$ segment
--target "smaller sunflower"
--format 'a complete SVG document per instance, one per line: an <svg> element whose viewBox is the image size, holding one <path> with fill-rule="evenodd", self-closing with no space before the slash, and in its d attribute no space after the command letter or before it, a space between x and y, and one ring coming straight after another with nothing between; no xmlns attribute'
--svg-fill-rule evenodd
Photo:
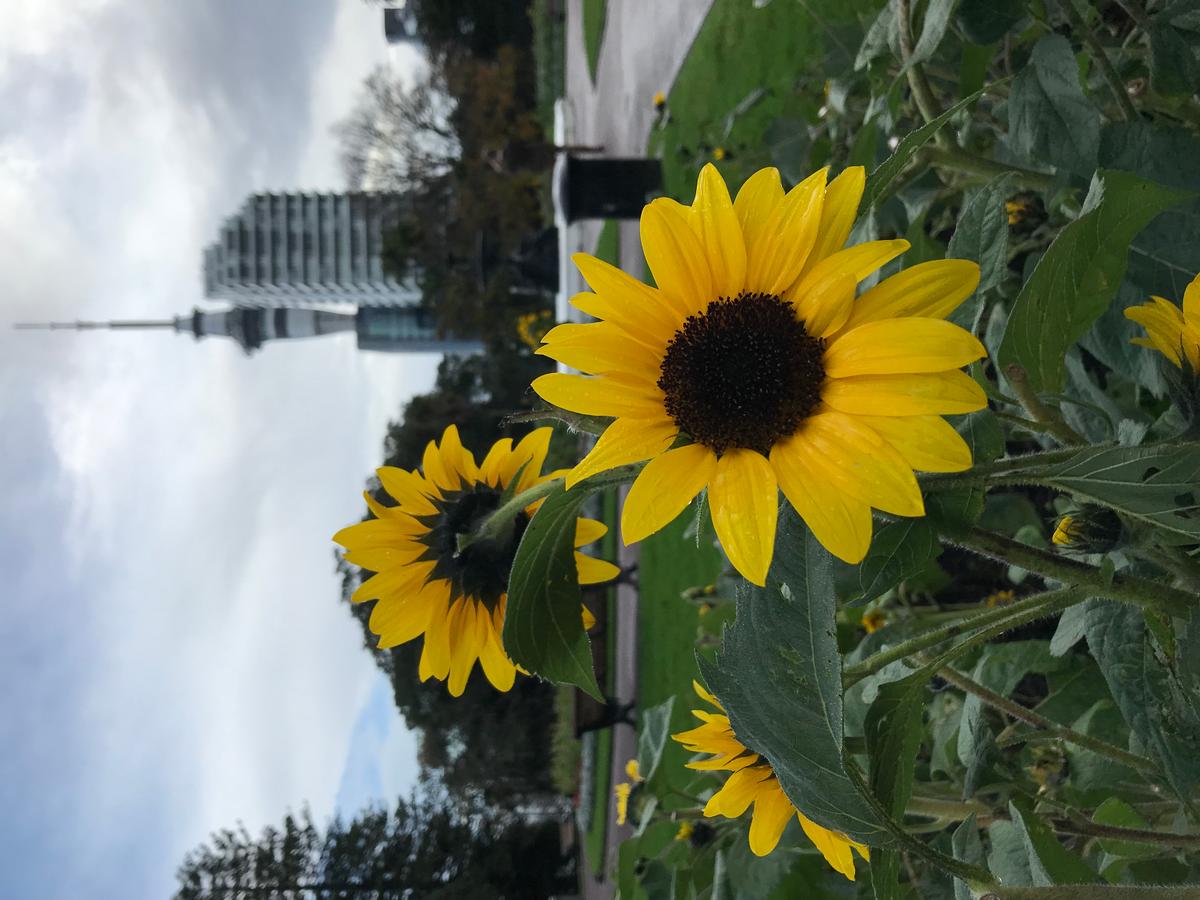
<svg viewBox="0 0 1200 900"><path fill-rule="evenodd" d="M345 560L375 573L352 594L352 602L378 599L369 619L370 629L380 637L379 648L388 648L425 636L419 667L420 679L447 680L451 695L461 696L477 660L487 679L498 691L510 690L518 669L506 654L501 639L507 601L507 578L521 538L540 502L532 504L516 517L511 533L502 540L478 540L460 549L460 537L473 534L498 506L506 489L516 494L557 476L541 472L549 446L551 428L536 429L514 446L509 437L494 443L480 464L462 445L455 425L447 427L440 442L431 441L425 450L421 472L385 466L376 471L384 491L398 504L386 507L367 494L363 495L374 518L342 529L332 539L346 549ZM612 580L620 571L613 564L575 552L578 576L581 585ZM600 538L608 529L601 521L577 519L575 545L579 548ZM584 609L584 627L595 622Z"/></svg>
<svg viewBox="0 0 1200 900"><path fill-rule="evenodd" d="M754 805L749 836L749 846L756 856L765 856L774 850L793 814L798 820L805 834L832 867L852 882L855 878L854 852L869 860L869 849L843 834L826 829L804 816L789 800L767 760L747 748L734 734L729 719L719 701L696 681L692 683L698 696L717 709L717 713L693 709L693 714L704 723L692 730L673 735L673 739L694 753L710 754L710 758L695 760L687 764L689 768L704 771L724 770L732 772L722 788L710 798L704 809L705 816L740 817L750 805Z"/></svg>
<svg viewBox="0 0 1200 900"><path fill-rule="evenodd" d="M1182 308L1161 297L1155 296L1145 303L1125 310L1123 315L1146 328L1147 336L1133 339L1134 344L1158 350L1176 366L1182 368L1184 359L1193 373L1200 372L1200 274L1185 289Z"/></svg>
<svg viewBox="0 0 1200 900"><path fill-rule="evenodd" d="M1052 536L1052 543L1057 546L1070 546L1075 540L1077 536L1076 524L1073 516L1069 515L1065 515L1059 520Z"/></svg>

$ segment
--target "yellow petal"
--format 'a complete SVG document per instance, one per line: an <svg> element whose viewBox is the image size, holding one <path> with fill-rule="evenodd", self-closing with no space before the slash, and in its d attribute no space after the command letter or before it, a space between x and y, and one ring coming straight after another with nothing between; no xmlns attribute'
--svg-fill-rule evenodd
<svg viewBox="0 0 1200 900"><path fill-rule="evenodd" d="M512 438L504 438L494 443L480 466L481 479L492 486L499 486L501 469L512 451Z"/></svg>
<svg viewBox="0 0 1200 900"><path fill-rule="evenodd" d="M363 521L339 530L333 537L333 541L351 550L372 549L376 548L397 549L411 545L414 537L424 534L429 529L411 518L390 516L385 518Z"/></svg>
<svg viewBox="0 0 1200 900"><path fill-rule="evenodd" d="M744 238L745 247L749 248L762 240L764 232L776 208L783 200L784 194L778 170L774 168L765 168L756 172L744 182L735 199L734 206Z"/></svg>
<svg viewBox="0 0 1200 900"><path fill-rule="evenodd" d="M858 852L865 859L869 859L869 851L865 846L849 839L845 835L826 829L797 812L797 816L805 834L830 865L834 869L851 881L855 881L855 869L852 848Z"/></svg>
<svg viewBox="0 0 1200 900"><path fill-rule="evenodd" d="M586 606L582 606L581 612L582 624L585 631L590 631L596 624L596 617Z"/></svg>
<svg viewBox="0 0 1200 900"><path fill-rule="evenodd" d="M1200 327L1200 275L1197 275L1188 285L1185 289L1182 305L1184 317L1190 323Z"/></svg>
<svg viewBox="0 0 1200 900"><path fill-rule="evenodd" d="M566 476L566 489L591 476L614 468L648 459L668 449L678 435L678 426L671 420L655 421L619 418L605 430L591 450Z"/></svg>
<svg viewBox="0 0 1200 900"><path fill-rule="evenodd" d="M445 429L439 450L441 454L444 467L449 471L455 471L466 483L473 484L478 480L478 470L473 455L462 445L458 430L456 425L452 424Z"/></svg>
<svg viewBox="0 0 1200 900"><path fill-rule="evenodd" d="M873 430L853 416L830 410L810 416L794 440L810 443L814 453L826 461L837 483L845 492L874 507L896 515L919 516L925 514L922 496L912 471L897 451Z"/></svg>
<svg viewBox="0 0 1200 900"><path fill-rule="evenodd" d="M351 601L357 603L374 599L384 599L395 596L402 597L421 592L426 578L433 570L435 563L430 560L379 573L365 580L351 595ZM447 583L439 580L430 584L444 590Z"/></svg>
<svg viewBox="0 0 1200 900"><path fill-rule="evenodd" d="M817 239L805 268L810 268L821 260L843 248L857 216L858 208L865 185L865 170L861 165L845 168L826 188Z"/></svg>
<svg viewBox="0 0 1200 900"><path fill-rule="evenodd" d="M425 477L436 485L439 489L453 491L458 490L461 484L460 479L456 471L446 467L438 447L435 441L430 441L427 445L423 454L422 467Z"/></svg>
<svg viewBox="0 0 1200 900"><path fill-rule="evenodd" d="M837 331L847 319L853 307L857 282L852 275L848 274L827 277L793 300L797 317L804 323L806 332L811 336L824 337Z"/></svg>
<svg viewBox="0 0 1200 900"><path fill-rule="evenodd" d="M574 542L576 548L587 545L603 537L608 532L608 526L602 522L585 518L578 518L576 522L576 528Z"/></svg>
<svg viewBox="0 0 1200 900"><path fill-rule="evenodd" d="M384 466L376 470L380 482L386 492L404 509L418 515L426 515L437 512L422 489L425 485L424 478L396 467Z"/></svg>
<svg viewBox="0 0 1200 900"><path fill-rule="evenodd" d="M865 323L883 319L914 316L932 318L945 318L973 293L979 282L979 267L974 261L947 259L921 263L891 276L863 293L858 299L845 328L850 329Z"/></svg>
<svg viewBox="0 0 1200 900"><path fill-rule="evenodd" d="M809 256L817 236L826 184L827 169L822 169L795 186L773 210L765 225L755 235L753 242L746 240L747 268L745 290L780 295L796 280Z"/></svg>
<svg viewBox="0 0 1200 900"><path fill-rule="evenodd" d="M617 302L610 301L607 297L593 293L580 293L571 298L571 304L586 314L609 323L652 351L660 354L683 320L657 298L648 303L639 296Z"/></svg>
<svg viewBox="0 0 1200 900"><path fill-rule="evenodd" d="M722 547L733 566L748 580L759 586L764 585L773 552L777 520L778 496L776 477L768 460L761 453L746 449L733 449L725 452L718 461L709 486L709 501L714 527Z"/></svg>
<svg viewBox="0 0 1200 900"><path fill-rule="evenodd" d="M586 324L570 323L557 326L545 335L543 345L535 352L586 373L628 372L657 379L661 357L644 346L631 340L616 327L605 322Z"/></svg>
<svg viewBox="0 0 1200 900"><path fill-rule="evenodd" d="M821 544L834 555L850 564L856 564L864 558L870 545L872 530L870 507L836 487L826 464L815 452L812 445L793 437L774 445L771 452L771 463L776 473L781 490Z"/></svg>
<svg viewBox="0 0 1200 900"><path fill-rule="evenodd" d="M450 649L450 633L449 629L451 608L448 603L448 598L442 602L441 607L431 610L430 620L426 630L418 672L419 680L424 681L429 679L444 680L449 674L451 662Z"/></svg>
<svg viewBox="0 0 1200 900"><path fill-rule="evenodd" d="M932 374L870 375L830 379L823 388L822 398L829 407L852 414L887 416L938 415L962 414L985 408L986 396L978 384L962 371L952 371Z"/></svg>
<svg viewBox="0 0 1200 900"><path fill-rule="evenodd" d="M479 660L485 676L494 688L502 692L508 692L515 684L516 667L504 651L499 634L492 630L490 635L480 648Z"/></svg>
<svg viewBox="0 0 1200 900"><path fill-rule="evenodd" d="M428 552L428 548L421 544L414 542L401 546L364 548L348 551L345 555L345 559L352 564L373 572L381 572L400 566L404 566L417 560Z"/></svg>
<svg viewBox="0 0 1200 900"><path fill-rule="evenodd" d="M724 709L716 697L710 692L697 680L693 678L692 685L695 693L702 699L719 709Z"/></svg>
<svg viewBox="0 0 1200 900"><path fill-rule="evenodd" d="M1161 297L1152 297L1150 302L1124 310L1125 317L1145 327L1149 339L1155 347L1177 366L1181 363L1181 351L1183 347L1183 338L1184 318L1181 310Z"/></svg>
<svg viewBox="0 0 1200 900"><path fill-rule="evenodd" d="M872 321L843 332L827 346L823 360L826 376L836 378L858 375L936 372L959 368L986 356L986 349L974 335L953 323L933 318L899 318Z"/></svg>
<svg viewBox="0 0 1200 900"><path fill-rule="evenodd" d="M910 246L908 241L901 239L864 242L833 253L811 267L786 292L786 298L799 305L807 293L816 290L827 280L851 277L856 284L885 264L906 251Z"/></svg>
<svg viewBox="0 0 1200 900"><path fill-rule="evenodd" d="M407 598L380 602L372 611L369 621L371 631L379 636L378 648L388 649L412 640L424 633L430 617L430 605L427 598L420 595L415 595Z"/></svg>
<svg viewBox="0 0 1200 900"><path fill-rule="evenodd" d="M646 260L660 291L670 297L674 306L689 313L697 311L715 298L710 270L702 245L689 224L686 209L664 198L658 198L643 209L640 223L641 243Z"/></svg>
<svg viewBox="0 0 1200 900"><path fill-rule="evenodd" d="M749 835L749 844L753 853L758 856L766 856L775 849L786 826L796 811L777 782L761 791L756 798Z"/></svg>
<svg viewBox="0 0 1200 900"><path fill-rule="evenodd" d="M520 472L520 478L516 488L517 492L525 490L540 479L542 468L548 451L553 429L549 427L542 427L531 432L521 439L507 459L500 467L500 484L506 488Z"/></svg>
<svg viewBox="0 0 1200 900"><path fill-rule="evenodd" d="M940 416L908 416L904 417L858 416L859 421L869 426L895 448L908 466L916 471L935 472L956 472L968 469L973 465L971 450L960 434Z"/></svg>
<svg viewBox="0 0 1200 900"><path fill-rule="evenodd" d="M676 327L689 312L690 308L673 302L669 295L634 278L619 268L587 254L578 253L571 257L586 281L606 305L629 309L619 315L644 318L664 327ZM601 315L597 317L607 319L609 315Z"/></svg>
<svg viewBox="0 0 1200 900"><path fill-rule="evenodd" d="M741 293L745 283L746 265L746 250L740 226L725 182L712 164L706 164L700 172L695 197L689 213L689 223L699 238L712 275L712 290L716 297L734 297Z"/></svg>
<svg viewBox="0 0 1200 900"><path fill-rule="evenodd" d="M618 577L621 571L619 566L607 561L576 552L574 556L576 562L578 579L579 584L595 584L610 581Z"/></svg>
<svg viewBox="0 0 1200 900"><path fill-rule="evenodd" d="M710 798L704 809L705 815L711 817L717 815L734 818L743 814L761 791L763 781L774 777L767 766L758 766L745 768L736 772L727 779L723 787Z"/></svg>
<svg viewBox="0 0 1200 900"><path fill-rule="evenodd" d="M708 483L716 469L717 459L711 449L699 444L692 444L670 450L650 461L629 490L624 503L621 522L623 540L628 545L639 541L672 522Z"/></svg>
<svg viewBox="0 0 1200 900"><path fill-rule="evenodd" d="M478 613L477 604L468 598L462 598L451 608L449 625L450 639L450 671L447 685L451 695L455 697L461 696L480 652L482 635Z"/></svg>
<svg viewBox="0 0 1200 900"><path fill-rule="evenodd" d="M533 380L531 387L541 398L554 406L586 415L641 418L664 417L664 397L662 391L654 384L645 379L627 378L619 381L608 376L587 376L558 373L548 373Z"/></svg>

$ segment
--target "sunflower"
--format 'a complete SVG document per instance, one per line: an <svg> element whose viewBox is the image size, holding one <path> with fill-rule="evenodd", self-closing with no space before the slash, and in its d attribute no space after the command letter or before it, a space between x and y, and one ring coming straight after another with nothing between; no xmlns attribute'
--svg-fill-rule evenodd
<svg viewBox="0 0 1200 900"><path fill-rule="evenodd" d="M732 772L721 789L709 799L704 809L705 816L740 817L750 805L754 806L749 834L749 844L754 855L765 856L775 849L788 822L795 814L805 834L832 867L852 881L856 878L853 851L869 860L869 848L840 833L826 829L805 817L788 799L768 762L741 743L735 735L719 701L697 682L692 681L696 694L719 711L693 710L693 714L704 723L700 727L671 736L691 752L709 754L711 758L695 760L687 764L689 768L705 771L723 770Z"/></svg>
<svg viewBox="0 0 1200 900"><path fill-rule="evenodd" d="M421 679L447 680L451 695L461 696L477 659L488 681L501 692L512 688L517 669L505 652L501 639L507 599L507 579L519 541L539 503L532 504L517 516L510 534L499 540L477 540L460 550L460 537L474 533L483 520L499 506L503 492L518 493L556 476L541 473L550 442L551 428L533 430L514 447L511 439L496 441L480 464L462 445L455 425L446 429L439 444L431 440L424 453L422 472L389 467L378 468L379 483L398 505L385 507L368 494L363 495L374 518L342 529L332 539L346 548L346 561L377 573L362 583L350 598L355 602L378 599L368 622L383 649L425 636L418 670ZM620 572L613 564L575 552L580 584L608 581ZM575 544L578 548L601 537L607 530L603 523L583 518L577 520Z"/></svg>
<svg viewBox="0 0 1200 900"><path fill-rule="evenodd" d="M925 511L913 470L948 472L970 468L972 455L960 435L940 417L984 408L985 393L960 367L986 355L978 339L944 318L975 290L980 273L974 261L946 260L919 263L856 295L857 283L910 247L905 240L877 240L844 248L863 192L864 170L853 166L828 183L822 169L785 194L776 169L762 169L745 182L734 202L715 167L703 168L691 207L660 198L645 207L640 223L643 250L658 287L653 288L584 253L573 258L594 292L575 295L573 305L602 322L560 325L548 332L538 352L588 374L544 374L532 386L547 402L574 412L615 418L587 456L567 475L567 487L616 466L650 460L627 495L621 520L624 542L635 543L669 523L705 488L717 535L732 564L750 581L762 585L771 560L780 489L826 548L848 563L862 560L871 542L871 507L902 516L920 516Z"/></svg>
<svg viewBox="0 0 1200 900"><path fill-rule="evenodd" d="M1192 373L1200 372L1200 274L1185 289L1182 308L1161 297L1155 296L1145 303L1125 310L1124 315L1146 328L1147 336L1133 339L1133 343L1157 350L1179 368L1185 359Z"/></svg>

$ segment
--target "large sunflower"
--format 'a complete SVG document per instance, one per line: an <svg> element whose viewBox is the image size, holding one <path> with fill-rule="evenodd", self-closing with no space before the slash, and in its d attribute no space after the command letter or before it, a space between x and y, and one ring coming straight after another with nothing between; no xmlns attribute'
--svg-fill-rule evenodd
<svg viewBox="0 0 1200 900"><path fill-rule="evenodd" d="M689 768L705 771L732 771L722 788L709 799L704 809L704 816L738 818L753 804L749 843L752 852L759 856L765 856L774 850L793 814L798 819L805 834L833 868L851 880L856 879L853 851L869 860L869 849L843 834L826 829L805 817L788 799L768 761L747 748L735 735L723 708L717 699L697 682L692 681L696 693L719 711L693 710L693 714L703 722L702 726L671 736L691 752L711 755L709 759L698 759L687 764Z"/></svg>
<svg viewBox="0 0 1200 900"><path fill-rule="evenodd" d="M1142 325L1146 329L1147 337L1133 339L1133 343L1158 350L1177 367L1182 367L1184 360L1192 372L1200 372L1200 274L1185 289L1182 308L1161 297L1155 296L1145 303L1125 310L1126 317Z"/></svg>
<svg viewBox="0 0 1200 900"><path fill-rule="evenodd" d="M779 488L830 552L849 562L861 561L871 541L871 507L902 516L922 516L924 508L913 470L960 471L971 466L971 451L942 416L982 409L985 393L959 368L986 355L978 339L945 319L978 285L978 265L964 260L927 261L890 277L856 297L858 282L909 248L905 240L871 241L844 248L865 185L862 167L849 168L828 184L822 169L785 194L776 169L763 169L746 181L734 202L716 168L705 166L691 207L663 198L648 204L641 217L642 248L658 287L653 288L585 253L573 257L594 293L578 294L572 304L602 322L560 325L548 333L540 353L594 377L556 373L535 379L533 389L551 404L583 414L615 417L591 451L567 477L567 486L619 465L650 460L628 493L621 519L626 544L642 539L670 522L705 488L718 537L732 563L752 582L763 584L773 548Z"/></svg>
<svg viewBox="0 0 1200 900"><path fill-rule="evenodd" d="M462 445L455 425L446 428L440 444L431 440L424 453L422 472L384 466L378 470L379 483L398 505L384 506L365 493L366 501L375 518L340 530L333 539L346 548L346 561L377 573L362 583L351 597L354 602L379 599L368 622L383 649L425 636L418 672L421 679L447 680L451 695L461 696L477 659L490 683L502 692L512 688L517 670L501 644L508 576L519 541L539 503L532 504L517 516L510 534L502 540L478 540L460 549L460 537L471 534L498 506L503 492L516 480L515 494L555 476L541 473L550 441L551 428L533 430L514 447L511 438L495 442L480 465ZM575 553L580 584L608 581L620 572L612 563ZM602 522L582 518L577 521L575 544L578 548L599 538L608 530Z"/></svg>

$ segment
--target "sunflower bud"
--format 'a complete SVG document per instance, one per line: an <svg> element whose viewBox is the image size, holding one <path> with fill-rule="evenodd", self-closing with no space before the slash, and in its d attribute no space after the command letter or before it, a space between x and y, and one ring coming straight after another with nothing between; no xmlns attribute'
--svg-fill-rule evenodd
<svg viewBox="0 0 1200 900"><path fill-rule="evenodd" d="M1104 553L1114 548L1121 539L1123 527L1119 517L1109 509L1089 504L1083 506L1071 513L1063 516L1059 521L1052 536L1052 544L1065 550L1089 553Z"/></svg>

